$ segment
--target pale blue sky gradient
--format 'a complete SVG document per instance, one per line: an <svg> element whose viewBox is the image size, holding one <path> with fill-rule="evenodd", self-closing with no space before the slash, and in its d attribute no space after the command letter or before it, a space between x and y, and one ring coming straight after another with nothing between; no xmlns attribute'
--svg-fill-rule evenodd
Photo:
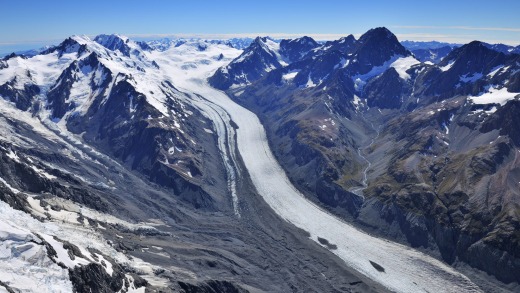
<svg viewBox="0 0 520 293"><path fill-rule="evenodd" d="M385 26L397 35L400 40L434 40L450 42L465 43L476 39L492 43L520 44L520 0L485 1L481 0L393 1L326 1L285 1L281 0L245 1L161 1L157 0L139 1L104 0L78 1L27 1L2 1L0 23L0 53L38 47L48 44L56 44L70 35L81 34L92 36L103 33L118 33L132 37L155 38L176 35L190 36L194 35L216 37L268 35L275 37L310 35L318 39L329 39L351 34L358 36L371 28Z"/></svg>

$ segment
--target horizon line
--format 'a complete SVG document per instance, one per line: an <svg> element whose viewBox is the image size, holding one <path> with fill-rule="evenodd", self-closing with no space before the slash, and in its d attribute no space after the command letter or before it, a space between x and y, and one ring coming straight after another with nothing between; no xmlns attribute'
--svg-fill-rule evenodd
<svg viewBox="0 0 520 293"><path fill-rule="evenodd" d="M396 25L391 27L393 27L393 28L416 29L443 29L462 30L485 31L497 31L516 32L520 32L520 28L512 27L486 27L464 26L430 26L410 25Z"/></svg>
<svg viewBox="0 0 520 293"><path fill-rule="evenodd" d="M363 34L361 33L267 33L262 33L163 33L135 34L113 33L133 39L152 40L156 40L165 38L206 39L223 40L235 38L254 38L260 36L266 36L275 39L289 39L307 36L319 41L329 41L352 35L357 39ZM520 41L516 41L495 39L479 39L477 35L434 34L426 33L394 33L400 42L407 41L425 42L434 41L453 44L465 44L470 42L476 40L492 44L503 44L515 46L520 45ZM28 45L59 43L69 37L29 40L23 40L0 42L0 47ZM447 27L423 26L392 26L396 28L419 28L428 29L441 28L475 30L487 30L498 29L520 31L520 29L512 28L485 28L457 27L453 26ZM87 36L92 39L99 34L77 34Z"/></svg>

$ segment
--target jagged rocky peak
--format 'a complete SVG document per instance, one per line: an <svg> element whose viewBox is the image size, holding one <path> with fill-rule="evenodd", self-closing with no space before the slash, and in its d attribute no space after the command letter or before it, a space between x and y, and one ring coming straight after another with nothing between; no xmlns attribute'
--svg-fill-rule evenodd
<svg viewBox="0 0 520 293"><path fill-rule="evenodd" d="M356 42L355 36L351 35L346 36L348 37L343 37L337 40L331 41L326 42L323 47L324 49L328 51L337 50L344 53L351 53L352 49L353 49Z"/></svg>
<svg viewBox="0 0 520 293"><path fill-rule="evenodd" d="M270 39L266 37L257 37L243 52L242 54L231 62L230 65L241 63L246 63L254 61L264 61L264 63L276 63L276 53L279 49L279 45Z"/></svg>
<svg viewBox="0 0 520 293"><path fill-rule="evenodd" d="M359 42L364 43L374 38L380 40L386 39L394 41L396 41L399 43L395 35L389 30L385 27L379 27L368 30L367 32L366 32L359 38Z"/></svg>
<svg viewBox="0 0 520 293"><path fill-rule="evenodd" d="M66 39L57 47L59 48L65 53L76 51L78 50L81 45L75 37L70 37Z"/></svg>
<svg viewBox="0 0 520 293"><path fill-rule="evenodd" d="M118 48L121 44L126 44L130 42L130 41L127 37L116 34L109 34L111 35L103 34L99 34L101 35L97 35L94 39L94 41L102 45L107 48L112 49Z"/></svg>
<svg viewBox="0 0 520 293"><path fill-rule="evenodd" d="M254 40L249 47L245 49L244 53L252 51L263 51L266 53L275 57L276 52L279 50L279 44L275 42L275 41L268 37L263 37L257 36Z"/></svg>
<svg viewBox="0 0 520 293"><path fill-rule="evenodd" d="M126 56L130 56L131 49L129 45L130 40L126 37L115 34L108 35L102 34L95 37L94 41L106 48L113 51L119 50L120 52Z"/></svg>
<svg viewBox="0 0 520 293"><path fill-rule="evenodd" d="M45 50L40 54L44 54L42 55L58 52L60 58L64 54L77 53L78 57L87 51L87 46L84 40L85 37L75 35L68 38L58 45Z"/></svg>
<svg viewBox="0 0 520 293"><path fill-rule="evenodd" d="M270 37L264 36L265 37L258 36L253 40L252 44L260 44L260 45L265 43L269 38Z"/></svg>
<svg viewBox="0 0 520 293"><path fill-rule="evenodd" d="M454 50L443 59L439 64L440 67L445 67L447 70L462 71L459 73L479 72L483 73L497 65L501 64L506 60L506 55L500 52L488 48L484 43L477 41L473 41Z"/></svg>
<svg viewBox="0 0 520 293"><path fill-rule="evenodd" d="M394 56L411 56L410 52L400 44L396 36L386 28L380 27L368 31L360 37L356 44L356 53L360 64L369 64L373 66L379 66Z"/></svg>
<svg viewBox="0 0 520 293"><path fill-rule="evenodd" d="M0 60L4 61L7 61L12 58L18 57L18 55L17 54L13 52L14 53L11 53L5 56Z"/></svg>
<svg viewBox="0 0 520 293"><path fill-rule="evenodd" d="M351 34L346 37L343 37L338 40L339 43L348 43L352 44L356 42L356 41L355 37Z"/></svg>
<svg viewBox="0 0 520 293"><path fill-rule="evenodd" d="M258 37L245 49L241 55L234 59L231 63L224 67L219 68L209 80L214 87L221 89L227 89L233 86L241 86L249 84L261 78L271 71L286 65L284 59L280 54L280 44L267 37Z"/></svg>
<svg viewBox="0 0 520 293"><path fill-rule="evenodd" d="M315 40L307 36L295 39L285 39L280 42L280 53L284 56L291 62L300 61L307 53L313 49L318 47L319 45Z"/></svg>
<svg viewBox="0 0 520 293"><path fill-rule="evenodd" d="M73 61L62 73L46 94L48 99L47 108L52 111L52 117L62 119L67 112L71 115L77 115L76 110L88 105L92 98L97 95L103 96L98 90L106 88L112 79L112 72L100 61L100 57L95 51L83 58ZM92 92L87 99L79 88L87 89Z"/></svg>
<svg viewBox="0 0 520 293"><path fill-rule="evenodd" d="M99 56L96 52L92 52L86 57L80 60L80 67L89 66L92 68L96 67L100 62L99 60Z"/></svg>

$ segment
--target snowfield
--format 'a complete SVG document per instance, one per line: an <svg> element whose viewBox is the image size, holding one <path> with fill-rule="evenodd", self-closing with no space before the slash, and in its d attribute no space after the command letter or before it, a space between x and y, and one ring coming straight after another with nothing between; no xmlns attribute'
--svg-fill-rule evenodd
<svg viewBox="0 0 520 293"><path fill-rule="evenodd" d="M500 89L494 87L490 87L486 92L482 92L477 96L469 96L468 98L475 104L500 104L501 106L505 105L508 101L512 100L520 93L513 93L509 92L507 88L504 87Z"/></svg>
<svg viewBox="0 0 520 293"><path fill-rule="evenodd" d="M213 109L206 112L207 116L213 118L219 135L223 132L221 126L226 126L228 134L233 132L232 128L227 121L228 114L238 127L236 134L238 151L258 192L279 216L298 227L309 232L311 239L319 243L318 236L337 246L332 252L342 259L352 269L392 291L401 292L481 292L468 278L442 262L408 247L371 236L338 219L305 198L290 182L283 170L275 159L268 145L265 130L256 115L232 101L226 94L207 85L206 78L219 67L226 64L226 60L218 61L213 57L221 52L227 57L238 56L239 50L221 47L217 53L211 50L200 52L183 45L163 52L153 52L153 59L157 60L165 70L166 78L178 88L193 96L201 96L195 103L200 110ZM406 60L401 68L408 68L413 62ZM233 146L233 137L228 135L228 145ZM183 66L186 61L197 65L194 67ZM214 109L224 109L227 114L222 112ZM208 64L201 60L212 60ZM222 152L233 151L225 148ZM223 116L215 117L215 113ZM240 194L236 200L240 201Z"/></svg>

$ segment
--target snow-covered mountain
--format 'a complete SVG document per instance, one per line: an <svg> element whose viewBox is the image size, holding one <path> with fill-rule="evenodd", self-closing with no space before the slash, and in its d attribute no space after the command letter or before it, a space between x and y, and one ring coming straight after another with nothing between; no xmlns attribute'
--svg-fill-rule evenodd
<svg viewBox="0 0 520 293"><path fill-rule="evenodd" d="M117 291L162 284L166 282L154 274L158 267L121 253L136 248L127 248L114 233L103 234L108 228L136 235L169 235L143 223L142 227L120 220L110 220L110 214L136 221L162 217L163 210L157 203L177 209L180 201L193 208L210 211L232 209L228 200L222 197L227 193L227 176L216 176L223 168L218 149L214 142L212 122L203 116L171 82L174 71L162 70L156 61L154 53L143 50L140 45L124 37L115 35L100 35L93 40L83 36L74 36L60 44L32 57L12 56L3 60L0 72L2 111L3 147L2 180L6 195L19 204L15 207L30 214L15 211L5 206L6 240L6 250L25 247L33 249L25 254L11 254L11 258L19 259L21 265L6 270L26 277L18 280L1 280L14 289L37 288L36 283L30 283L31 273L27 266L54 267L63 284L78 291ZM213 51L215 61L222 52L235 54L236 50L221 45L223 50ZM177 50L198 51L200 44L187 44ZM136 272L152 276L146 282ZM23 222L33 221L35 226L24 227ZM197 66L196 59L183 66ZM57 289L49 280L47 290ZM9 219L9 213L15 213L17 218ZM34 253L38 253L38 259L30 260ZM32 217L48 220L41 223ZM171 70L164 61L163 66ZM114 223L117 227L107 228Z"/></svg>
<svg viewBox="0 0 520 293"><path fill-rule="evenodd" d="M183 39L137 42L120 35L72 36L56 46L21 56L9 55L0 60L0 263L0 291L91 292L195 292L384 291L415 292L419 290L474 292L493 290L516 291L520 279L518 227L520 198L517 187L520 149L520 54L502 52L479 41L445 49L439 44L402 44L387 28L374 28L357 39L350 35L335 41L317 42L309 37L276 41L268 37L221 40Z"/></svg>
<svg viewBox="0 0 520 293"><path fill-rule="evenodd" d="M280 44L269 38L265 37L257 37L243 52L240 56L235 59L226 66L218 69L216 73L211 78L213 84L220 84L220 88L228 88L234 86L245 85L257 80L262 77L268 72L281 67L287 64L285 60L286 56L281 55L280 50Z"/></svg>

